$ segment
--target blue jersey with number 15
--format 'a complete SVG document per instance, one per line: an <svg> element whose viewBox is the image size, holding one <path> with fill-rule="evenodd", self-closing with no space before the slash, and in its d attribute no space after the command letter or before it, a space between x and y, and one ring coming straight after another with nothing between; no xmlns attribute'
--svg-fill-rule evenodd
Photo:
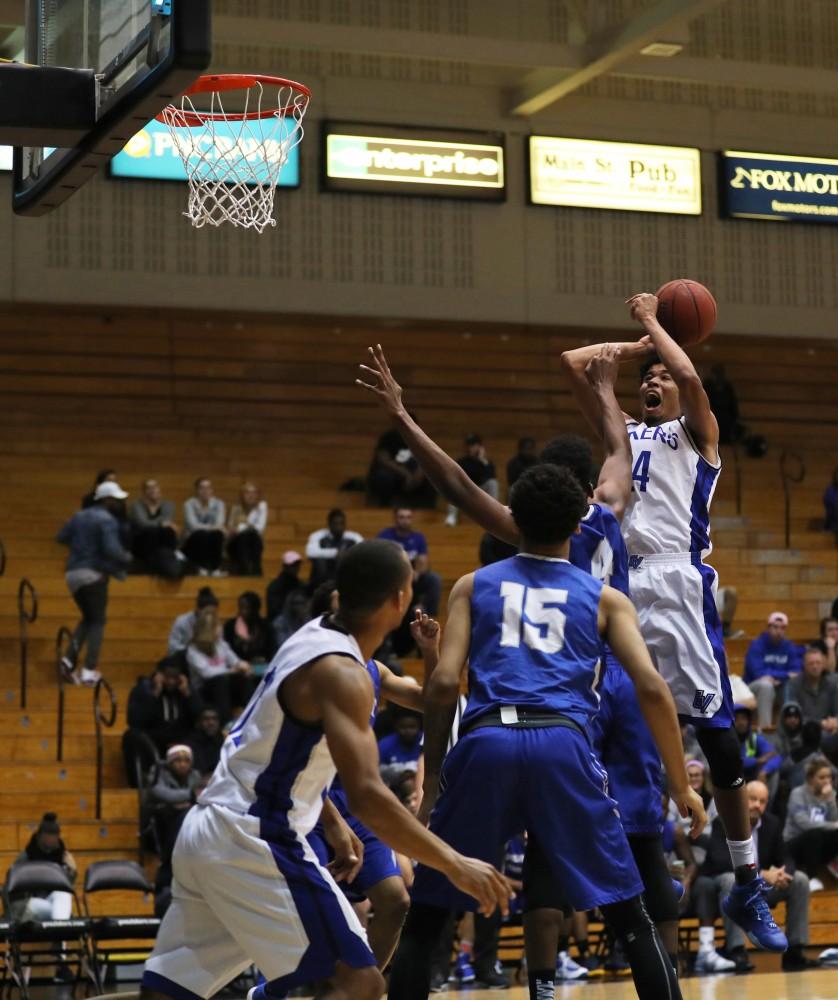
<svg viewBox="0 0 838 1000"><path fill-rule="evenodd" d="M472 625L469 659L469 697L462 724L505 704L567 715L584 727L599 707L599 685L603 647L598 628L598 612L602 583L566 560L523 553L476 571L471 605Z"/></svg>

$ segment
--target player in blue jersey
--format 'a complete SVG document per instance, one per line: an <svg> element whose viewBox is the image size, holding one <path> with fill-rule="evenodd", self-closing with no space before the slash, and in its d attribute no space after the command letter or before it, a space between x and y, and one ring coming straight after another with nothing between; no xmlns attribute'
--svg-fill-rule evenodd
<svg viewBox="0 0 838 1000"><path fill-rule="evenodd" d="M607 778L590 744L587 730L598 708L604 638L611 645L635 683L639 699L666 766L672 793L683 815L693 814L693 831L701 831L705 816L700 798L689 788L675 707L667 687L654 669L641 639L633 606L625 596L569 563L570 538L588 507L586 494L569 470L541 463L525 472L513 487L509 502L520 536L520 554L463 577L452 590L439 664L426 685L426 756L428 773L435 773L443 758L464 669L468 668L468 704L460 725L460 739L445 759L429 827L455 848L466 844L485 859L498 857L508 839L524 830L541 845L553 875L576 910L600 908L627 951L640 1000L681 997L676 976L641 898L642 884L612 798L607 794ZM419 865L412 893L412 905L391 973L390 996L395 1000L426 1000L429 977L428 957L450 907L471 907L464 895L447 887L428 866Z"/></svg>
<svg viewBox="0 0 838 1000"><path fill-rule="evenodd" d="M716 804L727 835L736 884L722 906L757 945L772 951L784 952L788 945L763 896L768 887L759 875L750 826L747 794L738 740L733 727L733 705L719 615L715 605L716 573L704 560L710 551L710 505L721 468L718 425L702 382L690 358L657 321L657 297L645 292L627 300L631 316L644 330L639 342L620 344L620 360L642 360L640 396L641 421L624 413L632 454L633 491L622 524L630 559L632 597L638 609L642 633L657 667L670 687L681 717L696 726L699 742L710 766ZM564 353L561 361L571 376L587 418L595 428L602 422L601 402L590 394L583 371L603 345L592 345Z"/></svg>
<svg viewBox="0 0 838 1000"><path fill-rule="evenodd" d="M345 790L338 776L332 784L328 797L354 836L362 852L361 864L344 883L348 898L353 902L366 898L371 902L374 916L367 929L369 944L381 970L387 966L394 950L409 906L409 897L398 861L393 851L351 814ZM385 664L372 659L366 665L374 688L374 704L370 722L373 726L380 698L415 711L422 711L424 707L422 688L413 677L395 675ZM432 669L438 658L439 623L417 609L416 617L411 624L411 632ZM319 822L307 839L323 865L328 864L334 854L325 830Z"/></svg>
<svg viewBox="0 0 838 1000"><path fill-rule="evenodd" d="M662 847L660 759L627 676L612 655L607 655L599 716L594 721L591 735L612 782L611 790L620 805L621 817L644 883L646 903L673 961L677 951L678 900L670 879ZM563 435L544 447L540 459L569 468L592 499L588 509L570 543L570 562L628 595L628 558L619 523L631 493L631 457L623 416L613 391L620 353L611 345L604 345L587 364L586 386L598 403L600 415L596 428L604 443L605 458L595 488L591 484L593 459L589 443L573 435ZM442 495L494 535L517 545L519 532L508 508L475 486L455 463L415 423L402 405L402 390L392 375L380 346L370 350L370 366L361 367L374 381L358 383L374 392L404 437L420 465ZM548 988L541 973L554 963L560 933L562 898L548 875L538 843L532 839L528 853L525 934L532 995L548 996Z"/></svg>
<svg viewBox="0 0 838 1000"><path fill-rule="evenodd" d="M253 962L269 981L250 992L252 1000L267 1000L305 982L320 981L318 996L332 1000L379 1000L385 984L359 921L329 871L319 863L306 839L323 807L323 794L339 772L353 814L392 847L443 871L488 914L508 907L509 889L505 879L487 863L463 857L420 825L384 785L379 775L377 747L370 723L374 690L365 665L386 635L400 623L412 598L412 569L402 548L382 540L359 543L343 557L337 570L338 613L315 618L284 643L222 748L220 762L198 802L185 817L173 854L173 898L143 973L142 1000L211 998Z"/></svg>

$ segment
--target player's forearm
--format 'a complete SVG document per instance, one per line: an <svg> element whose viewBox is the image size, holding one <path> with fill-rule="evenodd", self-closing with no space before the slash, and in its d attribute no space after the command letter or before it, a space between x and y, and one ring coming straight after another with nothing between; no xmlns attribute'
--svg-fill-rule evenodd
<svg viewBox="0 0 838 1000"><path fill-rule="evenodd" d="M587 345L568 351L563 352L561 356L561 363L567 372L580 372L584 379L584 373L588 364L605 346L604 342L591 345ZM633 361L644 357L648 352L646 347L638 341L612 342L619 351L619 362Z"/></svg>
<svg viewBox="0 0 838 1000"><path fill-rule="evenodd" d="M351 812L378 837L394 850L446 874L453 866L456 853L442 841L431 833L416 820L380 780L370 781L347 790Z"/></svg>
<svg viewBox="0 0 838 1000"><path fill-rule="evenodd" d="M621 459L625 464L627 479L630 483L632 453L626 428L625 417L616 397L613 386L609 385L602 385L592 389L600 414L599 434L602 441L606 460L613 458Z"/></svg>
<svg viewBox="0 0 838 1000"><path fill-rule="evenodd" d="M700 379L693 363L686 353L666 331L654 316L647 316L640 321L645 334L649 335L655 348L656 353L676 383L679 387L686 383Z"/></svg>
<svg viewBox="0 0 838 1000"><path fill-rule="evenodd" d="M656 674L636 685L638 700L645 720L650 730L661 757L668 781L670 792L673 796L682 794L688 786L681 733L675 706L671 693L663 680Z"/></svg>
<svg viewBox="0 0 838 1000"><path fill-rule="evenodd" d="M446 751L456 711L456 699L452 704L441 705L427 703L424 722L424 753L426 778L435 780L439 776Z"/></svg>

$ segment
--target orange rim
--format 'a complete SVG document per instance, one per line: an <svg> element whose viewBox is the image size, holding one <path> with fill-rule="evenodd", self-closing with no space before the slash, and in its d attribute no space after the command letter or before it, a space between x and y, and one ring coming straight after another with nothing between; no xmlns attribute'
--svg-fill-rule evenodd
<svg viewBox="0 0 838 1000"><path fill-rule="evenodd" d="M312 96L309 88L295 81L277 76L258 74L219 74L201 76L181 96L203 93L224 93L250 89L258 84L280 87L288 87L308 101ZM211 121L244 121L287 116L295 106L291 100L286 106L257 111L241 112L214 112L186 111L172 103L156 116L156 120L174 127L197 127Z"/></svg>

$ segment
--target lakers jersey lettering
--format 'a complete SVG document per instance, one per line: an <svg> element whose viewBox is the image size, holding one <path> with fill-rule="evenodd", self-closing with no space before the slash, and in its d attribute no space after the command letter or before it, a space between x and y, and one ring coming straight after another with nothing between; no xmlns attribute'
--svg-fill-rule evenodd
<svg viewBox="0 0 838 1000"><path fill-rule="evenodd" d="M645 554L687 552L708 553L711 547L710 538L709 511L721 467L720 460L715 466L705 459L692 439L683 418L652 427L636 421L629 423L627 429L632 451L632 491L623 520L622 531L630 554Z"/></svg>

